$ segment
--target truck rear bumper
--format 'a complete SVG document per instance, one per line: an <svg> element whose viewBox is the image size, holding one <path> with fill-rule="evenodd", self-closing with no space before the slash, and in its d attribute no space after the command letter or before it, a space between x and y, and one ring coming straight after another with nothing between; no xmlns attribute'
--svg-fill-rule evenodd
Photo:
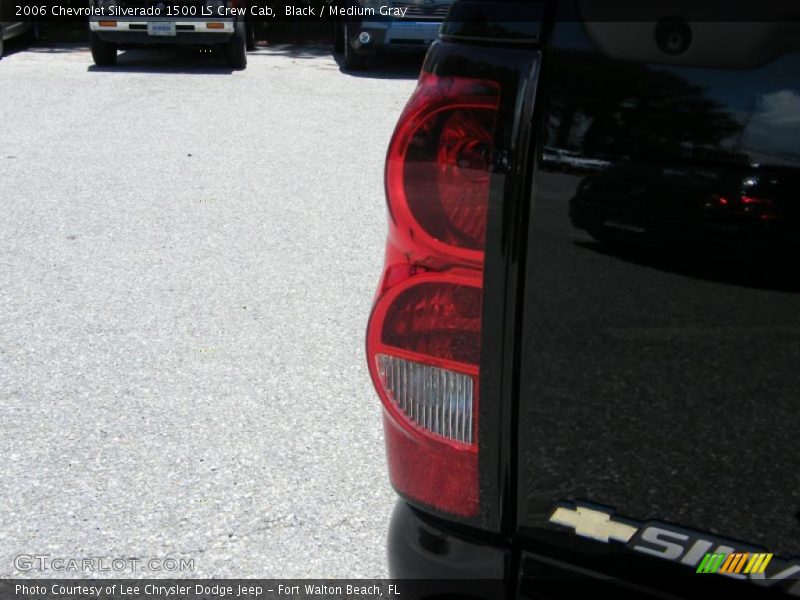
<svg viewBox="0 0 800 600"><path fill-rule="evenodd" d="M454 594L476 600L502 598L508 597L506 586L510 580L511 556L510 549L487 544L447 530L438 522L400 500L396 505L392 516L388 538L388 553L390 576L395 579L414 580L414 585L410 586L413 598L430 598L447 594ZM409 600L404 592L403 600Z"/></svg>
<svg viewBox="0 0 800 600"><path fill-rule="evenodd" d="M99 36L102 40L119 44L145 45L150 44L187 44L210 45L224 43L233 35L235 27L234 19L199 20L195 19L178 19L170 20L176 24L176 35L172 36L148 35L148 19L106 19L92 18L89 23L91 31ZM214 24L213 28L209 28L210 23Z"/></svg>

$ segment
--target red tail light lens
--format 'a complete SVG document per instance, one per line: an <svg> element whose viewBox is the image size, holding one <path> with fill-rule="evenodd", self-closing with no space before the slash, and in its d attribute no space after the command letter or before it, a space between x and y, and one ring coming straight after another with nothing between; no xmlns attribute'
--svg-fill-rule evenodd
<svg viewBox="0 0 800 600"><path fill-rule="evenodd" d="M387 156L386 185L393 219L409 226L408 235L414 235L416 245L468 263L481 263L492 167L492 148L499 95L497 83L461 78L444 78L424 73L400 120Z"/></svg>
<svg viewBox="0 0 800 600"><path fill-rule="evenodd" d="M381 341L390 346L442 361L452 361L477 366L479 346L481 290L478 286L480 282L464 281L443 282L436 277L416 277L414 286L405 287L388 307L383 319ZM417 283L417 280L431 280L424 283Z"/></svg>
<svg viewBox="0 0 800 600"><path fill-rule="evenodd" d="M387 452L392 483L399 492L415 502L455 515L474 516L479 511L478 449L478 394L484 242L492 178L492 165L499 87L495 82L424 74L400 119L388 151L386 171L386 192L391 220L384 273L368 328L367 349L370 374L383 403Z"/></svg>

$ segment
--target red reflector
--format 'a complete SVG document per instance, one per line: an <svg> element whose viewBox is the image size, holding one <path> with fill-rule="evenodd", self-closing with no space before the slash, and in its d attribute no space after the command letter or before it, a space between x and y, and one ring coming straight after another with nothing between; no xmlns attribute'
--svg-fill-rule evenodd
<svg viewBox="0 0 800 600"><path fill-rule="evenodd" d="M477 514L479 505L478 482L478 458L477 451L464 450L456 452L447 446L435 443L424 443L412 436L390 415L384 414L385 443L389 462L389 471L392 482L397 491L405 496L446 512L464 516L472 516Z"/></svg>

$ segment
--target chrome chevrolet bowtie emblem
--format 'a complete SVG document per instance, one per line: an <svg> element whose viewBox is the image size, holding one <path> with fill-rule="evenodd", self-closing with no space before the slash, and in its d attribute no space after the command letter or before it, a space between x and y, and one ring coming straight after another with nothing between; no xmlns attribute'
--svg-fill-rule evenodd
<svg viewBox="0 0 800 600"><path fill-rule="evenodd" d="M610 540L627 543L639 529L622 522L612 520L612 512L595 508L585 505L575 503L574 508L565 503L557 507L550 516L549 521L555 524L573 528L577 535L606 543Z"/></svg>

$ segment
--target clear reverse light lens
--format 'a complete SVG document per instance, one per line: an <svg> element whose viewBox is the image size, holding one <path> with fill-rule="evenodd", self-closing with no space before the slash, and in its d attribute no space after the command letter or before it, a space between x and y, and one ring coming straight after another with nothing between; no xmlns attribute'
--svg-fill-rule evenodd
<svg viewBox="0 0 800 600"><path fill-rule="evenodd" d="M377 358L379 375L383 386L395 406L412 422L429 432L453 441L470 445L473 438L473 380L471 376L453 371L378 353Z"/></svg>

